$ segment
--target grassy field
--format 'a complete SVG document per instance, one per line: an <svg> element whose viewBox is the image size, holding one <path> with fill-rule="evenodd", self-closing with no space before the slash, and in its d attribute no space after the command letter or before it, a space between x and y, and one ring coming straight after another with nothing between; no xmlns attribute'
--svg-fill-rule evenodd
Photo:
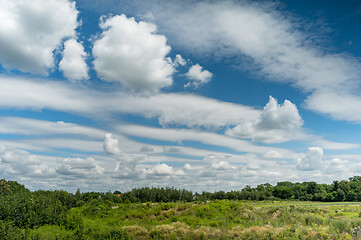
<svg viewBox="0 0 361 240"><path fill-rule="evenodd" d="M32 239L352 239L352 229L361 225L360 213L361 213L360 203L324 203L316 202L270 201L260 202L219 200L200 203L193 202L187 203L139 203L121 204L114 206L108 206L93 204L88 204L78 208L71 209L68 217L70 226L45 226L31 230Z"/></svg>

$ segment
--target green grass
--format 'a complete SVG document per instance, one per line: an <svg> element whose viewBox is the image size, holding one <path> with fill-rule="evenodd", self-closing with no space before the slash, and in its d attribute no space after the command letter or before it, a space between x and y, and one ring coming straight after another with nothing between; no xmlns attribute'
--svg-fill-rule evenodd
<svg viewBox="0 0 361 240"><path fill-rule="evenodd" d="M86 205L70 210L67 222L62 226L45 226L31 230L29 235L34 239L352 239L351 234L353 228L361 225L360 210L360 203L333 203L278 201L253 202L247 201L230 201L223 200L217 201L182 203L140 203L120 204L116 206L109 207L93 205Z"/></svg>

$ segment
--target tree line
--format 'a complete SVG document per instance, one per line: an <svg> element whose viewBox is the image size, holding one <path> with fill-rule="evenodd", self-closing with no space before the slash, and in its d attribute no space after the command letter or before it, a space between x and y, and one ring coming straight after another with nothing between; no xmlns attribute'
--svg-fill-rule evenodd
<svg viewBox="0 0 361 240"><path fill-rule="evenodd" d="M337 202L350 201L361 201L361 176L356 176L349 178L349 181L344 180L340 181L334 181L330 184L319 184L312 181L310 182L294 183L287 181L279 182L274 186L268 183L259 185L255 187L246 186L240 191L231 191L229 192L219 191L212 193L206 192L202 192L202 194L195 193L195 198L200 200L205 199L218 199L241 200L252 200L256 201L261 200L288 200L311 201Z"/></svg>
<svg viewBox="0 0 361 240"><path fill-rule="evenodd" d="M268 183L262 184L255 187L245 186L242 190L225 192L225 191L208 192L204 191L200 193L197 192L193 193L190 191L183 189L182 190L173 188L136 188L121 195L122 201L135 202L164 202L187 201L201 201L218 199L219 200L225 199L232 200L251 200L255 201L264 200L288 200L311 201L337 202L348 201L361 201L361 176L353 176L348 180L334 181L330 184L319 184L313 181L310 182L294 183L287 181L279 182L274 186Z"/></svg>

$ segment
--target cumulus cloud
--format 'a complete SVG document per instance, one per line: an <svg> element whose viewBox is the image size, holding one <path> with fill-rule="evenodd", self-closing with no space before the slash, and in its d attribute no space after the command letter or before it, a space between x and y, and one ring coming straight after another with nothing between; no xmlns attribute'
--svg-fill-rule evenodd
<svg viewBox="0 0 361 240"><path fill-rule="evenodd" d="M87 62L85 60L87 55L84 51L84 46L76 40L72 38L72 39L67 40L64 44L63 57L59 64L59 70L63 71L64 76L71 81L77 81L89 79Z"/></svg>
<svg viewBox="0 0 361 240"><path fill-rule="evenodd" d="M144 172L144 169L139 166L140 162L145 160L146 159L146 155L140 154L129 154L124 153L114 156L116 161L117 161L115 169L115 173L113 174L113 178L124 179L133 179L140 178Z"/></svg>
<svg viewBox="0 0 361 240"><path fill-rule="evenodd" d="M174 66L176 67L180 65L181 66L185 66L187 63L188 62L184 59L183 58L180 54L176 54L176 57L173 61Z"/></svg>
<svg viewBox="0 0 361 240"><path fill-rule="evenodd" d="M158 164L147 170L147 174L159 176L166 176L173 175L174 173L173 167L170 166L164 163L160 164Z"/></svg>
<svg viewBox="0 0 361 240"><path fill-rule="evenodd" d="M234 166L231 166L229 162L225 161L219 161L221 162L213 163L212 165L212 169L217 170L231 170L235 168Z"/></svg>
<svg viewBox="0 0 361 240"><path fill-rule="evenodd" d="M194 168L188 163L187 162L184 166L184 169L187 170L191 170Z"/></svg>
<svg viewBox="0 0 361 240"><path fill-rule="evenodd" d="M37 177L35 178L48 177L54 177L54 170L42 163L37 156L33 155L26 151L20 150L16 150L8 149L4 144L0 144L0 171L3 166L3 175L12 176Z"/></svg>
<svg viewBox="0 0 361 240"><path fill-rule="evenodd" d="M291 130L298 129L302 126L303 122L298 112L297 107L288 100L285 100L283 105L279 105L274 98L270 96L269 101L265 107L260 119L260 120L257 124L259 129L266 129L264 130L273 129L278 129Z"/></svg>
<svg viewBox="0 0 361 240"><path fill-rule="evenodd" d="M105 136L103 147L105 153L112 155L118 155L122 152L121 151L119 148L119 144L118 139L114 138L113 137L111 133L107 133Z"/></svg>
<svg viewBox="0 0 361 240"><path fill-rule="evenodd" d="M186 175L184 171L182 170L177 170L176 172L175 170L175 175L178 176L182 176Z"/></svg>
<svg viewBox="0 0 361 240"><path fill-rule="evenodd" d="M152 145L152 148L147 146L146 151L136 151L136 153L132 153L132 150L128 148L125 148L124 151L115 151L110 149L119 148L118 139L113 137L108 133L104 142L104 146L108 145L112 147L104 147L105 153L109 154L113 157L116 162L116 166L112 175L113 178L120 179L133 179L139 181L143 180L147 178L170 177L180 177L185 175L185 172L181 169L177 169L164 163L160 164L159 163L154 165L151 163L155 162L159 162L162 158L166 161L175 161L170 157L160 155L166 150L162 150L166 146L160 146ZM180 159L178 160L182 162L187 159ZM153 149L149 152L148 148ZM136 143L136 145L140 145L140 143Z"/></svg>
<svg viewBox="0 0 361 240"><path fill-rule="evenodd" d="M257 162L251 162L247 165L247 169L252 170L256 170L260 169L260 164Z"/></svg>
<svg viewBox="0 0 361 240"><path fill-rule="evenodd" d="M299 114L297 107L292 103L288 99L284 101L283 105L278 105L277 100L270 96L269 101L264 108L262 113L259 118L252 122L245 122L227 130L226 134L230 136L242 138L250 138L255 141L261 141L269 143L282 142L303 137L306 136L302 133L301 128L303 124L303 121Z"/></svg>
<svg viewBox="0 0 361 240"><path fill-rule="evenodd" d="M270 151L268 152L263 156L269 159L278 159L283 157L284 156L276 151Z"/></svg>
<svg viewBox="0 0 361 240"><path fill-rule="evenodd" d="M143 169L138 166L140 162L146 158L147 154L132 154L122 151L119 146L119 142L118 138L113 137L111 133L107 133L105 136L103 147L105 153L111 155L116 162L115 173L113 174L113 178L123 179L138 178L143 173ZM147 152L146 150L142 152Z"/></svg>
<svg viewBox="0 0 361 240"><path fill-rule="evenodd" d="M84 159L82 158L69 158L61 159L56 169L56 172L61 175L74 176L72 177L81 178L93 178L103 173L104 169L97 164L96 163L94 159L90 157Z"/></svg>
<svg viewBox="0 0 361 240"><path fill-rule="evenodd" d="M309 149L308 147L308 152L305 154L300 154L300 156L297 161L297 168L300 170L309 171L318 169L321 167L321 163L323 156L323 151L321 148L317 147L310 147Z"/></svg>
<svg viewBox="0 0 361 240"><path fill-rule="evenodd" d="M0 155L0 161L3 163L19 164L22 163L25 165L36 165L40 164L40 161L33 155L32 155L28 152L20 150L14 150L16 151L9 150L4 146L6 145L1 144Z"/></svg>
<svg viewBox="0 0 361 240"><path fill-rule="evenodd" d="M172 50L166 43L166 37L155 33L157 29L156 25L145 22L136 22L134 18L128 18L124 15L118 15L107 19L102 18L100 25L103 31L99 39L94 42L93 50L94 62L93 60L94 67L100 77L106 81L113 82L121 82L124 86L137 91L146 91L155 92L164 87L171 86L173 82L172 75L175 71L173 67L170 59L165 56Z"/></svg>
<svg viewBox="0 0 361 240"><path fill-rule="evenodd" d="M53 51L59 47L64 38L75 36L75 30L78 26L77 18L78 12L74 2L69 0L57 0L49 1L45 0L23 1L2 0L0 3L0 62L5 68L12 69L17 69L26 72L43 74L54 66Z"/></svg>
<svg viewBox="0 0 361 240"><path fill-rule="evenodd" d="M336 157L327 162L325 169L325 173L330 174L337 174L342 175L346 173L351 174L349 173L355 171L359 170L358 167L353 164L350 164L348 160L344 160L340 158Z"/></svg>
<svg viewBox="0 0 361 240"><path fill-rule="evenodd" d="M185 85L184 86L185 88L192 87L197 88L204 84L208 83L211 79L213 74L207 70L203 70L203 66L202 68L199 64L196 64L192 66L191 67L187 73L185 75L191 80Z"/></svg>

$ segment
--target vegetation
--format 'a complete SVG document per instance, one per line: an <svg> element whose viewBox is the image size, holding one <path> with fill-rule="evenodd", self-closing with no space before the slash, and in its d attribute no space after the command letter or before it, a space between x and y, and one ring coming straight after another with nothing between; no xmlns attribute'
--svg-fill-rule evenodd
<svg viewBox="0 0 361 240"><path fill-rule="evenodd" d="M356 238L357 230L361 225L361 214L360 203L356 202L361 200L361 177L353 177L348 181L335 181L329 185L312 182L300 183L281 182L274 186L265 183L254 188L247 186L240 191L225 192L221 191L212 193L206 192L198 193L172 188L142 188L123 193L118 191L103 193L92 192L71 194L65 191L39 191L31 192L22 185L14 181L0 180L0 239L286 239L349 239Z"/></svg>

